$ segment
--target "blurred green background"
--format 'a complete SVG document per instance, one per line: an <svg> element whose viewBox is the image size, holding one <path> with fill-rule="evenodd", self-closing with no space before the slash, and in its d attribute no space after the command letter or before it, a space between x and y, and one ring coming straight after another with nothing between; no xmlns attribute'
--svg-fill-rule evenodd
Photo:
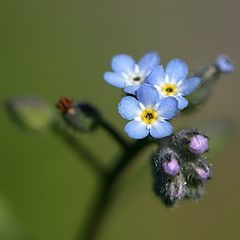
<svg viewBox="0 0 240 240"><path fill-rule="evenodd" d="M234 133L219 155L211 154L214 167L214 180L207 185L208 192L199 203L185 202L173 209L166 209L155 196L152 191L152 183L149 159L150 150L139 156L131 167L125 174L124 180L119 184L117 197L105 219L98 240L125 239L196 239L239 239L240 200L239 175L240 164L239 157L239 122L240 118L239 105L240 74L238 70L240 33L239 28L240 18L239 14L240 2L236 0L207 0L195 1L191 0L175 1L150 0L146 1L84 0L1 0L0 5L1 32L0 43L0 101L16 96L41 96L54 105L60 96L71 96L76 99L89 101L97 105L104 113L108 120L116 124L121 132L125 123L118 114L116 108L122 92L104 83L102 76L104 72L110 70L110 62L113 55L119 53L128 53L137 58L148 51L155 50L160 53L163 64L176 57L185 59L193 72L200 66L213 62L218 53L226 53L236 62L236 71L231 76L223 76L216 86L208 103L192 116L182 118L181 125L199 127L204 133L207 122L229 121L234 124ZM53 133L24 133L13 125L2 107L0 113L0 240L6 240L72 240L80 228L84 229L84 221L91 208L98 186L98 180L85 162L78 159L74 153L59 139ZM112 164L112 159L120 150L103 131L99 130L94 134L81 136L83 144L91 148L106 166Z"/></svg>

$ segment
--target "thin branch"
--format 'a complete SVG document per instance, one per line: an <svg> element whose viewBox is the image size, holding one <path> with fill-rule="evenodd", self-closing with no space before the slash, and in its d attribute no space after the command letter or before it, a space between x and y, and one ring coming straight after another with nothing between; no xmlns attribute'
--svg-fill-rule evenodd
<svg viewBox="0 0 240 240"><path fill-rule="evenodd" d="M95 157L95 156L92 155L90 151L81 144L79 140L74 133L69 131L66 127L64 127L60 124L56 122L52 125L52 131L60 137L68 146L69 147L83 160L99 175L103 177L105 177L106 173L106 170L105 169Z"/></svg>
<svg viewBox="0 0 240 240"><path fill-rule="evenodd" d="M112 170L110 171L105 180L97 198L96 198L92 213L89 218L84 234L79 235L77 239L80 240L92 240L96 239L99 230L103 219L111 205L115 196L112 192L116 181L118 180L120 176L125 170L133 161L139 152L141 151L151 143L147 140L137 140L120 156Z"/></svg>
<svg viewBox="0 0 240 240"><path fill-rule="evenodd" d="M100 121L100 126L101 126L112 136L115 141L119 143L122 147L126 149L127 147L128 149L129 145L128 143L117 130L117 129L114 128L110 123L105 120L106 119L101 118Z"/></svg>

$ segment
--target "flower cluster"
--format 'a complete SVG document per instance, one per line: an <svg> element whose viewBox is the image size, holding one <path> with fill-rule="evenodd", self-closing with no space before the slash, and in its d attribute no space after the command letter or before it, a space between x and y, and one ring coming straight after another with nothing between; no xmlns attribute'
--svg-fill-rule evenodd
<svg viewBox="0 0 240 240"><path fill-rule="evenodd" d="M205 136L193 130L188 129L184 129L172 136L171 136L168 147L161 148L153 157L152 161L154 181L154 191L161 199L166 206L172 206L180 200L185 199L199 199L204 194L206 181L210 179L212 174L211 167L207 159L203 154L208 151L208 138Z"/></svg>
<svg viewBox="0 0 240 240"><path fill-rule="evenodd" d="M119 88L123 88L127 96L124 97L119 104L118 109L122 117L131 121L126 125L125 130L130 137L136 139L140 139L144 138L150 134L153 138L161 138L171 135L173 128L171 124L166 121L175 117L178 111L188 107L188 101L185 97L193 92L202 80L198 77L187 78L188 74L188 66L183 60L177 59L172 60L167 64L166 69L160 64L160 56L155 52L151 52L144 55L137 64L130 55L120 54L113 57L112 62L112 66L113 72L105 72L104 77L105 81L114 86Z"/></svg>

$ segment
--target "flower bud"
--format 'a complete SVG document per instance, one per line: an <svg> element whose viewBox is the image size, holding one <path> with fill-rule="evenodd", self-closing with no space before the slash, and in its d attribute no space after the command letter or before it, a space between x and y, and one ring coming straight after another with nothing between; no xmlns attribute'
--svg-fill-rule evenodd
<svg viewBox="0 0 240 240"><path fill-rule="evenodd" d="M183 129L181 130L172 136L172 144L178 153L184 161L191 161L196 155L189 151L189 144L191 140L192 137L199 134L196 130L192 129Z"/></svg>
<svg viewBox="0 0 240 240"><path fill-rule="evenodd" d="M191 186L197 186L200 184L201 184L211 178L211 174L212 174L211 170L211 166L208 162L206 158L201 157L199 158L193 162L186 162L183 167L183 174L185 175L187 184Z"/></svg>
<svg viewBox="0 0 240 240"><path fill-rule="evenodd" d="M97 110L91 105L87 103L75 103L71 98L63 97L62 97L56 105L56 106L62 113L63 118L66 123L72 128L78 131L84 132L88 132L94 129L97 125L99 114Z"/></svg>
<svg viewBox="0 0 240 240"><path fill-rule="evenodd" d="M153 166L154 174L157 175L166 174L170 176L174 176L178 174L180 171L180 166L178 161L179 157L178 155L173 149L169 148L165 148L161 149L154 155L153 160Z"/></svg>
<svg viewBox="0 0 240 240"><path fill-rule="evenodd" d="M167 206L173 206L176 202L184 197L186 191L185 186L185 178L181 173L180 160L178 154L171 148L168 147L161 149L154 155L153 160L154 185L154 190L156 194L160 197L163 203Z"/></svg>
<svg viewBox="0 0 240 240"><path fill-rule="evenodd" d="M36 130L38 131L47 129L51 124L54 118L54 113L53 109L47 102L42 99L34 97L23 97L21 98L17 98L8 100L6 103L6 108L9 114L13 120L17 123L19 127L21 127L25 130Z"/></svg>
<svg viewBox="0 0 240 240"><path fill-rule="evenodd" d="M183 177L179 176L180 177L177 177L170 183L166 186L167 192L171 201L178 200L182 199L184 197L185 193L185 185L186 185L185 181Z"/></svg>
<svg viewBox="0 0 240 240"><path fill-rule="evenodd" d="M202 135L198 134L196 135L194 135L190 140L190 142L188 146L189 151L197 155L200 155L204 153L208 150L208 138Z"/></svg>
<svg viewBox="0 0 240 240"><path fill-rule="evenodd" d="M170 161L166 160L167 161L164 161L162 165L165 172L170 175L173 176L177 175L180 171L180 166L177 160L175 159L171 159Z"/></svg>
<svg viewBox="0 0 240 240"><path fill-rule="evenodd" d="M234 70L234 65L232 61L228 56L224 55L221 55L217 57L216 61L216 65L220 72L228 74L232 73Z"/></svg>
<svg viewBox="0 0 240 240"><path fill-rule="evenodd" d="M196 155L200 155L204 153L208 150L208 138L195 130L191 129L182 129L182 130L175 134L172 138L172 143L177 150L182 154L179 155L184 155L184 158L192 158L192 156L188 156L189 154L189 152L194 154Z"/></svg>
<svg viewBox="0 0 240 240"><path fill-rule="evenodd" d="M183 175L181 174L180 174L172 178L162 175L161 177L155 178L154 186L154 190L157 196L159 196L162 202L168 207L172 207L178 201L184 198L187 191L185 179Z"/></svg>
<svg viewBox="0 0 240 240"><path fill-rule="evenodd" d="M195 170L197 173L199 177L202 181L205 181L210 178L211 174L211 171L209 167L205 165L206 166L201 167L197 167Z"/></svg>

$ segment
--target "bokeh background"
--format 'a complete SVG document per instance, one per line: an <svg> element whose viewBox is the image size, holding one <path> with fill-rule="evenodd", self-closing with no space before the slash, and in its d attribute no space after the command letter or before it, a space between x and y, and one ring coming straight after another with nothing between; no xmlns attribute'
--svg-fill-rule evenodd
<svg viewBox="0 0 240 240"><path fill-rule="evenodd" d="M200 202L185 202L173 209L166 209L152 191L151 171L149 161L150 150L139 156L124 176L117 189L117 197L105 219L98 237L99 240L136 239L196 239L239 239L240 199L239 176L240 163L239 158L239 122L240 118L239 105L240 74L238 70L240 34L239 29L240 18L239 14L240 2L236 0L185 0L179 1L147 0L101 0L1 0L0 5L1 32L0 43L0 101L3 102L10 97L21 96L41 96L54 105L60 96L69 96L94 103L103 111L108 120L116 124L117 128L121 131L125 123L118 114L116 108L122 92L104 83L102 76L104 72L110 70L110 62L113 55L119 53L128 53L137 58L148 51L155 50L160 53L163 64L176 57L185 59L193 72L200 66L213 62L218 53L226 53L234 60L236 67L234 74L222 77L207 104L191 117L183 117L180 124L198 127L204 131L209 121L213 126L219 122L230 122L233 126L232 136L224 142L221 154L215 154L213 148L210 152L214 166L214 180L207 185L208 192ZM91 209L98 187L98 180L85 161L81 161L57 136L49 132L37 133L25 133L12 124L3 107L0 109L0 240L6 240L73 240L78 230L84 227L85 219ZM95 133L81 136L82 143L90 148L107 167L114 163L113 157L121 151L101 129Z"/></svg>

